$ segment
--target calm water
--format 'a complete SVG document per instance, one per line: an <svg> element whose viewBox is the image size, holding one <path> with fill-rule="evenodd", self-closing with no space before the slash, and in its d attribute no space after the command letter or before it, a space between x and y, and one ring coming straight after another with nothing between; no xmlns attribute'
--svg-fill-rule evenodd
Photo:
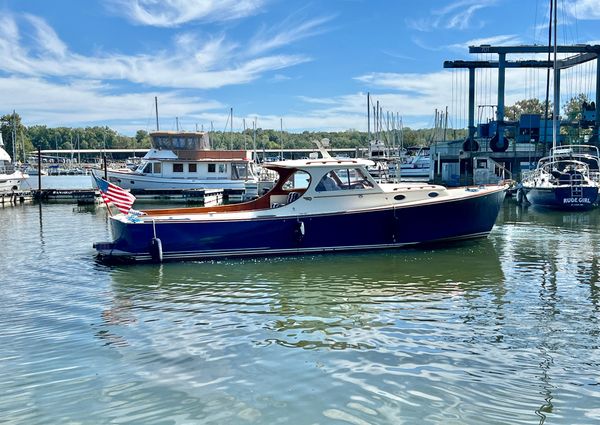
<svg viewBox="0 0 600 425"><path fill-rule="evenodd" d="M596 424L600 422L600 279L599 275L600 211L564 214L522 209L507 200L490 238L433 250L403 250L357 254L108 267L94 263L92 242L110 239L106 209L80 208L67 204L29 205L0 209L0 424L95 424L112 423L165 424Z"/></svg>

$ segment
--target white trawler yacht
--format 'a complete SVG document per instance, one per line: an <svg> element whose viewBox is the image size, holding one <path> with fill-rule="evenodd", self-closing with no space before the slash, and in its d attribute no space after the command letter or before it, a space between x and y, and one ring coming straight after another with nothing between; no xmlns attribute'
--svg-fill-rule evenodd
<svg viewBox="0 0 600 425"><path fill-rule="evenodd" d="M0 193L10 192L12 191L19 190L21 183L29 176L16 169L12 163L10 155L5 151L1 133L0 134Z"/></svg>
<svg viewBox="0 0 600 425"><path fill-rule="evenodd" d="M158 131L150 133L152 141L152 147L144 157L137 168L133 171L125 170L107 170L107 177L110 182L133 192L142 191L167 189L172 190L195 189L207 189L218 188L228 190L244 190L248 184L256 186L257 181L255 165L252 159L252 151L246 150L210 150L208 132L186 132ZM94 174L99 177L103 177L103 171L93 170Z"/></svg>

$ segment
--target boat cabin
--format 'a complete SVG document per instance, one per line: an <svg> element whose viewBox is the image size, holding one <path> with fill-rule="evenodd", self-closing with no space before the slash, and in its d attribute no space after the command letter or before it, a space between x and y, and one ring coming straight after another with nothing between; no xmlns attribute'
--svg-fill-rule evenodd
<svg viewBox="0 0 600 425"><path fill-rule="evenodd" d="M175 214L217 214L223 212L246 212L263 210L265 215L280 214L310 214L316 211L331 212L352 210L358 208L375 208L383 204L412 202L447 195L445 187L424 183L379 185L366 169L374 163L370 160L362 159L321 158L305 160L290 160L271 163L265 166L280 176L271 190L257 199L244 203L205 207L196 207L180 209L149 210L144 212L151 216L169 216Z"/></svg>
<svg viewBox="0 0 600 425"><path fill-rule="evenodd" d="M152 147L142 159L135 172L146 176L188 179L242 180L255 178L255 172L251 163L252 152L247 150L211 150L208 133L204 132L180 132L165 131L151 133Z"/></svg>

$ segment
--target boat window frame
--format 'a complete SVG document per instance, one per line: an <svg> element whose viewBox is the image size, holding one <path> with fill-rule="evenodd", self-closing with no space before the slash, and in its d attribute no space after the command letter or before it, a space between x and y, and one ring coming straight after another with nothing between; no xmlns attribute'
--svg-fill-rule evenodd
<svg viewBox="0 0 600 425"><path fill-rule="evenodd" d="M173 163L172 165L172 169L173 173L183 173L184 171L184 164L182 163Z"/></svg>
<svg viewBox="0 0 600 425"><path fill-rule="evenodd" d="M370 175L364 171L363 167L353 166L340 166L340 167L329 169L316 184L314 189L316 193L325 193L341 191L368 191L376 188L371 180ZM359 177L351 181L351 170Z"/></svg>
<svg viewBox="0 0 600 425"><path fill-rule="evenodd" d="M312 175L307 171L303 169L296 169L294 172L290 173L286 180L281 183L282 189L286 191L299 190L306 191L311 185L312 180ZM296 185L296 180L295 178L296 174L306 175L307 179L305 185L299 186Z"/></svg>

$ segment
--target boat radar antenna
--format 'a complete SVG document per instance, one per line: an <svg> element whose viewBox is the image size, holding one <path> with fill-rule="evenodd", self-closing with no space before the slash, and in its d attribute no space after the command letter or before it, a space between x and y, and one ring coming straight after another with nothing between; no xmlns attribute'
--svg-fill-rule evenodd
<svg viewBox="0 0 600 425"><path fill-rule="evenodd" d="M317 147L322 156L322 158L331 158L331 156L327 150L328 146L329 148L330 141L328 138L324 138L319 141L320 140L313 140L313 142Z"/></svg>

